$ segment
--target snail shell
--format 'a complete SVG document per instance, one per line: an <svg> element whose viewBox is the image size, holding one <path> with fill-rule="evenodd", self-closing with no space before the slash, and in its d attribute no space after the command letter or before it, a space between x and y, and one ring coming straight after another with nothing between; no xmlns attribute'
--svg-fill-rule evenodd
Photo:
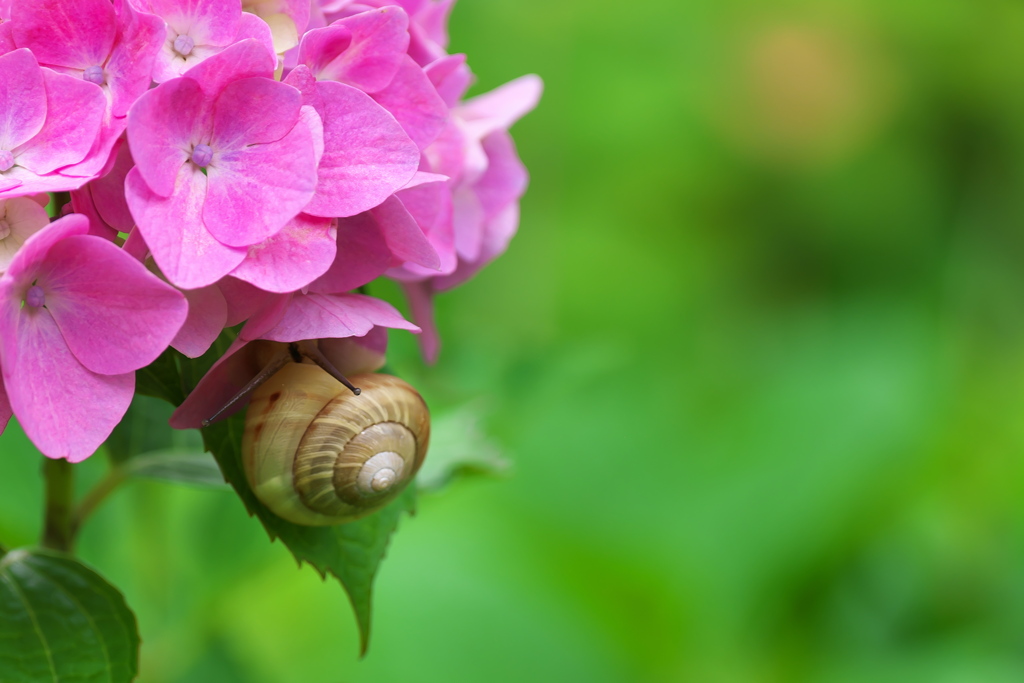
<svg viewBox="0 0 1024 683"><path fill-rule="evenodd" d="M350 378L363 391L357 396L316 365L288 363L254 392L247 413L242 445L243 462L252 491L271 511L292 522L305 525L331 525L352 521L386 506L413 478L425 458L429 437L429 414L423 399L411 386L394 376L379 374L356 375Z"/></svg>

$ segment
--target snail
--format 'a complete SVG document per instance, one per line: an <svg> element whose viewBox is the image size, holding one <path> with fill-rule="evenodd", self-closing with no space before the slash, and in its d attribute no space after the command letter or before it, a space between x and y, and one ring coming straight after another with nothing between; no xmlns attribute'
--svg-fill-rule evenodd
<svg viewBox="0 0 1024 683"><path fill-rule="evenodd" d="M314 346L290 344L283 360L275 359L244 389L252 394L246 417L242 443L243 464L250 487L261 502L279 516L296 524L322 526L350 522L380 509L397 496L413 478L424 460L429 440L429 412L422 398L412 387L399 378L383 374L364 374L345 379Z"/></svg>

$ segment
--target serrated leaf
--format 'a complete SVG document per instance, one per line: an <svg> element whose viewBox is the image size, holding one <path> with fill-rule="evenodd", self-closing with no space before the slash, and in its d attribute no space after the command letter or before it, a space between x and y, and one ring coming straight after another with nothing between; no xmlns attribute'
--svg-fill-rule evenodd
<svg viewBox="0 0 1024 683"><path fill-rule="evenodd" d="M242 467L240 448L244 419L241 414L202 429L207 447L214 455L225 477L239 495L250 513L257 516L272 539L280 539L300 563L309 563L323 576L334 575L346 590L354 610L361 637L361 650L364 655L368 647L371 619L372 585L390 539L403 513L415 511L415 486L410 486L395 500L382 510L359 520L335 526L318 527L293 524L270 511L253 494Z"/></svg>
<svg viewBox="0 0 1024 683"><path fill-rule="evenodd" d="M479 406L471 404L433 417L432 421L430 451L417 477L417 485L420 491L435 492L443 488L456 479L465 476L500 476L509 470L509 462L502 457L498 448L487 436L481 426L483 415Z"/></svg>
<svg viewBox="0 0 1024 683"><path fill-rule="evenodd" d="M70 557L42 549L21 549L11 551L0 559L0 675L5 683L124 683L133 680L137 674L139 639L135 617L127 606L120 592L92 570Z"/></svg>
<svg viewBox="0 0 1024 683"><path fill-rule="evenodd" d="M133 477L164 480L204 487L226 488L226 483L219 467L211 455L196 448L175 449L170 448L145 453L134 458L125 466L124 474Z"/></svg>

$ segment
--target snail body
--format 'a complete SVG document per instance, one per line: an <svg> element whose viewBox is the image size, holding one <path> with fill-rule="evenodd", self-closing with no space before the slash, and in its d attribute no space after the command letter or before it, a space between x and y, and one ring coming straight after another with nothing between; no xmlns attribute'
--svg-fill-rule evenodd
<svg viewBox="0 0 1024 683"><path fill-rule="evenodd" d="M288 363L254 391L248 409L242 443L243 464L252 491L271 511L296 524L323 526L349 522L373 512L391 502L412 479L424 460L429 440L429 414L422 398L411 386L394 376L379 374L354 375L351 379L362 391L357 396L318 366L302 363Z"/></svg>

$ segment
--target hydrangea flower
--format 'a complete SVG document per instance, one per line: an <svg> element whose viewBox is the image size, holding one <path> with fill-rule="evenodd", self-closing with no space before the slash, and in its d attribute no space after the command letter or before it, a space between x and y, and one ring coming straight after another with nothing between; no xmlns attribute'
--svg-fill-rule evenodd
<svg viewBox="0 0 1024 683"><path fill-rule="evenodd" d="M125 414L134 392L134 371L151 363L166 348L185 318L187 305L182 294L157 278L141 264L104 239L88 235L88 219L74 213L55 222L29 238L0 278L0 365L9 404L28 436L46 456L79 461L95 451Z"/></svg>

